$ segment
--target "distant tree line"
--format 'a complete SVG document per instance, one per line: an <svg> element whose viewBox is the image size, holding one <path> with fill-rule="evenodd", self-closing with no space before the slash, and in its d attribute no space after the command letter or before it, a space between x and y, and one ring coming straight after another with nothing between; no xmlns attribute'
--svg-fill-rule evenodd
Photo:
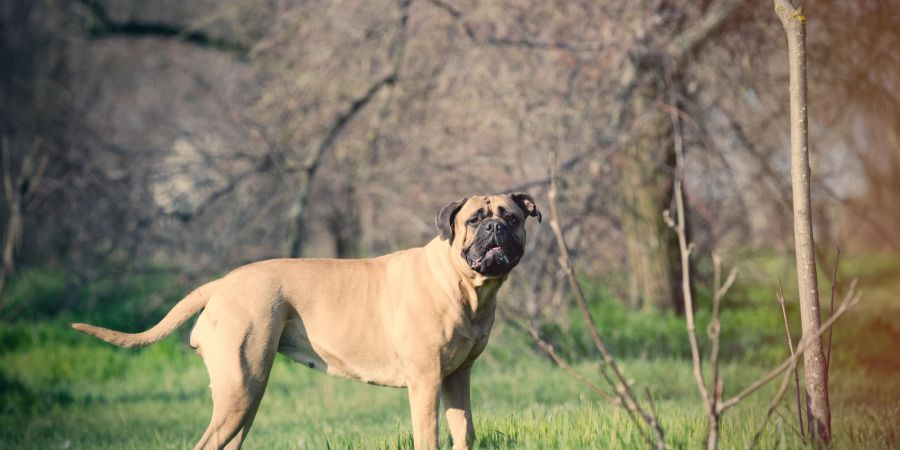
<svg viewBox="0 0 900 450"><path fill-rule="evenodd" d="M478 192L527 190L538 198L549 189L546 154L557 151L562 187L559 206L569 225L563 230L585 273L600 278L635 309L677 309L682 303L676 234L665 225L662 211L673 208L674 140L677 131L690 158L685 179L686 230L699 253L718 247L791 249L787 118L786 67L778 62L783 34L766 1L622 2L326 1L309 2L254 0L180 2L13 0L0 7L0 135L5 141L4 179L19 183L45 161L38 184L21 204L5 195L0 214L11 249L3 279L17 267L54 265L65 268L72 283L88 283L108 275L106 267L126 261L133 270L165 261L195 276L207 276L251 260L290 255L365 256L421 244L434 235L432 216L447 200ZM900 204L891 200L900 190L899 19L890 0L828 4L809 25L810 99L814 126L809 130L814 172L812 199L820 248L831 248L836 241L900 252ZM560 292L555 241L549 230L534 226L529 241L531 258L517 300L525 311L554 314L568 304ZM700 279L711 276L709 268L697 267Z"/></svg>

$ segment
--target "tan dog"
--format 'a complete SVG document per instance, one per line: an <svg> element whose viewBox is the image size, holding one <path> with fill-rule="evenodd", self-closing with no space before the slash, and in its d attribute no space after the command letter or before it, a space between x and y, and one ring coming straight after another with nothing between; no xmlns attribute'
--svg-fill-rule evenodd
<svg viewBox="0 0 900 450"><path fill-rule="evenodd" d="M425 246L370 259L345 260L325 259L274 259L247 265L198 288L177 304L156 326L142 333L130 334L83 324L72 324L75 329L123 347L145 346L157 342L202 309L189 342L203 358L209 373L213 404L212 420L195 449L238 449L247 435L264 392L276 352L281 352L296 361L333 375L377 385L408 388L415 448L427 449L438 447L438 407L441 396L455 449L467 449L475 437L470 402L470 367L486 346L494 319L496 292L523 254L526 236L524 223L527 216L541 217L531 197L523 193L471 197L444 206L436 218L439 235Z"/></svg>

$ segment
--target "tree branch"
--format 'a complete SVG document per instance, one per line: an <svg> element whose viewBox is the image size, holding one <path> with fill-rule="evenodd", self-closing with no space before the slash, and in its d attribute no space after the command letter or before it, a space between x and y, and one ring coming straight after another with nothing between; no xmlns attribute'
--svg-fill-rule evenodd
<svg viewBox="0 0 900 450"><path fill-rule="evenodd" d="M382 88L393 86L399 75L400 66L405 47L405 32L408 20L408 13L409 1L402 0L397 3L400 10L400 17L398 23L398 37L392 41L389 51L392 58L392 67L390 72L370 85L363 95L353 100L346 110L336 116L320 141L307 155L300 167L296 190L290 211L293 227L289 245L289 255L295 258L301 256L306 204L308 200L309 188L325 153L332 148L335 142L345 128L356 116L360 111L372 101Z"/></svg>
<svg viewBox="0 0 900 450"><path fill-rule="evenodd" d="M788 358L778 366L731 398L721 403L719 407L719 413L723 412L732 407L790 368L804 352L811 341L818 339L845 313L852 307L860 302L862 295L856 292L856 280L854 280L847 294L835 313L812 334L806 335L801 339L796 348L794 355Z"/></svg>
<svg viewBox="0 0 900 450"><path fill-rule="evenodd" d="M620 400L600 388L595 384L591 382L583 375L563 360L555 351L553 345L549 343L541 337L537 327L530 321L527 325L527 329L538 346L559 366L573 378L586 386L590 390L599 396L610 402L616 406L623 406Z"/></svg>
<svg viewBox="0 0 900 450"><path fill-rule="evenodd" d="M720 332L721 328L720 315L721 300L735 282L738 271L736 268L732 268L724 284L721 284L721 258L714 253L713 257L714 267L714 291L713 304L710 324L707 331L710 341L710 363L713 394L709 397L708 412L713 416L721 399L724 382L720 377L719 366ZM708 439L708 447L716 448L718 441L718 429L715 428L715 439ZM718 424L718 416L710 418Z"/></svg>
<svg viewBox="0 0 900 450"><path fill-rule="evenodd" d="M797 359L793 361L789 370L785 370L780 386L768 407L766 415L754 434L748 447L748 450L753 450L756 446L769 420L786 393L792 373L796 374Z"/></svg>
<svg viewBox="0 0 900 450"><path fill-rule="evenodd" d="M720 424L720 415L717 409L724 383L719 377L718 363L720 322L719 313L721 299L734 282L737 272L733 268L724 285L720 285L721 275L721 259L714 254L714 293L712 315L708 331L711 343L710 362L712 373L712 394L708 391L703 375L701 356L696 334L692 291L691 287L690 258L693 246L687 242L683 187L685 167L683 138L676 106L677 100L670 72L665 71L667 93L670 106L667 110L671 122L675 157L674 196L676 210L674 220L667 209L664 213L664 218L667 223L676 233L679 245L682 281L682 293L684 305L685 322L691 351L694 378L709 419L709 427L707 439L707 450L714 450L718 448Z"/></svg>
<svg viewBox="0 0 900 450"><path fill-rule="evenodd" d="M714 33L736 12L738 8L743 2L740 0L720 0L715 2L699 22L694 26L684 31L673 40L669 45L667 49L667 53L676 63L680 63L686 56L694 52L710 35Z"/></svg>
<svg viewBox="0 0 900 450"><path fill-rule="evenodd" d="M577 304L585 320L595 346L602 355L604 364L601 370L608 382L614 389L620 405L631 413L636 413L651 429L655 435L655 445L658 450L665 449L664 432L655 415L650 413L639 403L630 386L612 355L601 338L598 329L589 309L586 298L580 284L577 279L569 256L567 243L561 229L557 203L556 156L555 151L551 154L550 169L550 188L547 195L550 211L550 226L556 239L559 252L559 263L566 276ZM612 380L608 377L603 369L608 369L613 375Z"/></svg>
<svg viewBox="0 0 900 450"><path fill-rule="evenodd" d="M302 243L304 220L304 216L310 185L326 152L333 147L336 140L350 121L371 101L381 88L393 84L396 79L396 73L391 73L378 80L369 87L364 94L353 101L348 108L335 117L324 136L314 148L307 155L300 168L296 190L290 212L293 223L293 228L289 246L289 255L294 258L302 256Z"/></svg>
<svg viewBox="0 0 900 450"><path fill-rule="evenodd" d="M482 46L523 48L537 50L565 50L575 52L591 52L598 51L606 47L603 42L585 43L574 43L563 41L545 41L528 38L518 38L491 36L482 37L477 34L473 26L465 20L464 13L450 4L441 0L427 0L432 4L445 12L460 23L468 39L476 45Z"/></svg>
<svg viewBox="0 0 900 450"><path fill-rule="evenodd" d="M791 344L790 330L788 324L783 295L779 289L777 295L782 311L788 339L789 347L791 350L791 362L788 370L784 372L782 382L767 410L766 416L763 419L748 446L748 450L753 450L756 446L760 437L764 430L769 420L784 396L788 387L791 373L793 372L797 388L798 414L800 413L799 394L799 383L797 379L797 365L798 359L795 354ZM833 331L833 321L829 321L832 325L824 324L822 333L826 327L829 334ZM844 312L846 300L850 294L848 291L848 295L842 303L840 311ZM802 423L802 416L800 416L801 430L801 439L803 438ZM855 279L850 290L855 291ZM832 318L835 318L833 313Z"/></svg>
<svg viewBox="0 0 900 450"><path fill-rule="evenodd" d="M829 316L834 313L834 303L837 287L837 279L838 275L841 251L840 245L835 247L835 259L832 278L830 301L830 309ZM830 374L832 340L833 330L829 330L828 336L828 340L825 354L826 362L826 374Z"/></svg>
<svg viewBox="0 0 900 450"><path fill-rule="evenodd" d="M785 327L787 342L790 354L792 357L794 354L794 346L792 338L784 300L783 291L780 278L779 279L779 288L776 294L781 310ZM800 395L799 380L799 375L797 367L795 363L792 370L794 377L796 396L796 403L798 418L799 432L802 439L804 436L802 406Z"/></svg>
<svg viewBox="0 0 900 450"><path fill-rule="evenodd" d="M369 175L369 166L377 162L378 149L381 138L381 126L388 115L388 111L396 88L396 83L392 83L371 120L369 128L366 150L361 156L358 166L358 175L361 180L367 180ZM406 51L407 38L406 33L408 23L410 0L398 0L398 6L400 14L398 22L398 29L389 46L388 54L391 66L391 72L395 77L399 75Z"/></svg>
<svg viewBox="0 0 900 450"><path fill-rule="evenodd" d="M243 43L213 36L204 32L193 30L174 24L159 22L150 22L130 20L123 22L116 22L109 15L106 9L99 0L76 0L87 8L89 16L85 22L85 30L92 36L96 38L103 38L116 36L134 38L144 37L169 38L186 42L201 47L235 54L241 58L250 51L250 46Z"/></svg>

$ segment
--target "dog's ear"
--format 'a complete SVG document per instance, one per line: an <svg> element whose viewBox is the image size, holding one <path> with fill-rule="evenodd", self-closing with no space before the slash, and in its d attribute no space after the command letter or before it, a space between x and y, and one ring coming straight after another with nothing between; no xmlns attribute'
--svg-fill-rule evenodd
<svg viewBox="0 0 900 450"><path fill-rule="evenodd" d="M440 238L443 240L448 240L452 243L454 235L454 223L456 215L468 199L464 198L457 201L452 202L443 207L436 217L436 226L438 230Z"/></svg>
<svg viewBox="0 0 900 450"><path fill-rule="evenodd" d="M536 217L539 223L541 222L542 216L536 206L533 198L529 194L522 192L517 192L508 194L512 199L527 216Z"/></svg>

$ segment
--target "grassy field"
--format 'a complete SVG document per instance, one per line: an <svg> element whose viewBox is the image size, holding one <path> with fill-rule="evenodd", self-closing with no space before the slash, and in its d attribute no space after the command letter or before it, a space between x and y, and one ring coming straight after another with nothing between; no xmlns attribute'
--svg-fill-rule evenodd
<svg viewBox="0 0 900 450"><path fill-rule="evenodd" d="M51 317L28 317L0 325L0 449L109 448L121 449L190 448L208 423L211 406L203 363L186 345L185 330L152 347L139 350L122 350L76 333L66 326L73 312L63 312ZM646 448L642 435L623 413L593 396L533 349L528 340L513 327L499 323L486 354L477 362L473 377L474 410L479 448L525 449ZM836 447L884 449L900 446L900 350L900 278L897 263L872 260L855 263L851 272L864 274L861 282L866 291L865 301L840 324L835 335L832 398ZM328 377L279 356L246 449L297 448L411 448L406 390L363 385ZM700 448L706 426L685 354L684 332L677 317L628 313L605 299L601 289L593 289L597 317L629 376L652 393L671 448ZM726 397L755 378L786 353L777 306L767 293L772 289L759 279L772 271L761 269L742 273L743 284L730 299L724 319ZM722 448L745 448L775 389L770 386L725 416L722 435ZM585 347L578 319L569 324L549 331L584 372L596 378L596 359ZM801 448L793 412L780 408L787 421L775 416L763 437L761 448ZM442 442L449 443L442 423Z"/></svg>

